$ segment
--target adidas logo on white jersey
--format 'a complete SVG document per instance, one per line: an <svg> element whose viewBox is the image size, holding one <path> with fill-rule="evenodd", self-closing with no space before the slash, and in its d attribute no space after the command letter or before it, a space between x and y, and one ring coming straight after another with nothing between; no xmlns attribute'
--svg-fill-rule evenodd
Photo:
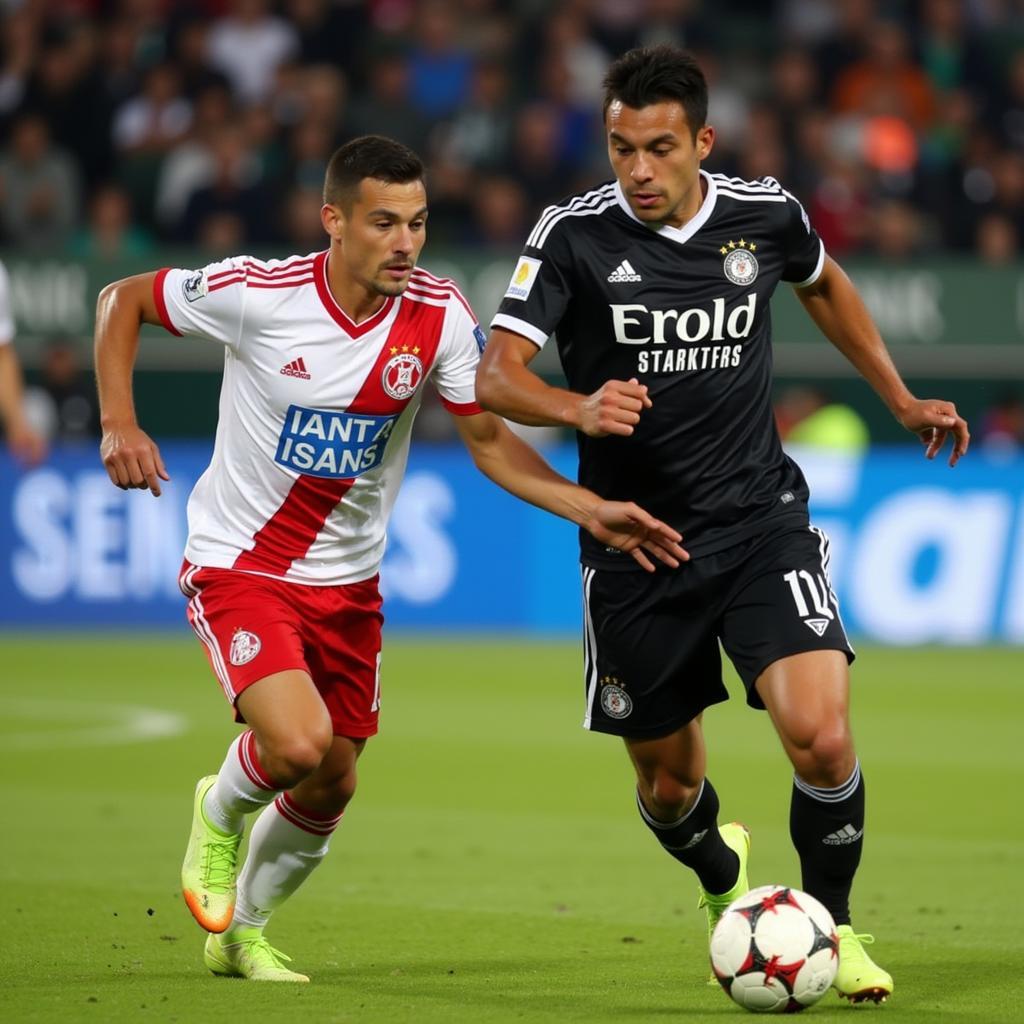
<svg viewBox="0 0 1024 1024"><path fill-rule="evenodd" d="M628 260L623 260L609 275L607 280L612 283L618 283L639 282L642 280L641 275L636 272Z"/></svg>
<svg viewBox="0 0 1024 1024"><path fill-rule="evenodd" d="M307 380L311 379L311 374L307 372L304 359L301 357L287 364L281 368L280 374Z"/></svg>
<svg viewBox="0 0 1024 1024"><path fill-rule="evenodd" d="M841 829L828 835L822 840L825 845L848 845L857 841L863 835L863 829L855 830L851 824L848 824Z"/></svg>

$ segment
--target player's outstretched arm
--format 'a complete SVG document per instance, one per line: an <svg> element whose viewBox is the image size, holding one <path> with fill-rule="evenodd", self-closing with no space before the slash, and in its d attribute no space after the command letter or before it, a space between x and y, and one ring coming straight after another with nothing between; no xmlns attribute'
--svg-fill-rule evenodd
<svg viewBox="0 0 1024 1024"><path fill-rule="evenodd" d="M822 273L812 285L794 289L804 307L824 335L857 369L879 395L895 417L905 428L918 434L926 448L926 455L930 460L941 450L948 434L954 438L949 463L952 467L967 452L970 437L967 423L957 412L953 402L936 399L917 399L905 386L868 311L851 281L834 260L826 258Z"/></svg>
<svg viewBox="0 0 1024 1024"><path fill-rule="evenodd" d="M589 396L550 386L528 368L528 364L540 351L535 344L524 337L496 327L491 334L477 371L476 386L477 399L482 407L514 421L528 425L547 425L571 427L591 436L631 435L642 411L652 405L646 387L635 379L628 381L611 380Z"/></svg>
<svg viewBox="0 0 1024 1024"><path fill-rule="evenodd" d="M646 570L655 571L649 555L673 568L690 557L680 545L681 535L632 502L604 501L590 491L571 482L555 472L535 450L515 435L500 418L490 413L481 414L455 417L460 434L478 468L490 479L517 497L580 525L602 543L628 553Z"/></svg>
<svg viewBox="0 0 1024 1024"><path fill-rule="evenodd" d="M161 494L160 480L170 480L157 445L138 425L133 402L132 376L138 345L139 328L142 323L161 324L153 295L154 272L120 280L105 287L98 296L95 332L95 362L102 431L100 450L102 460L112 482L122 489L149 489L155 497Z"/></svg>

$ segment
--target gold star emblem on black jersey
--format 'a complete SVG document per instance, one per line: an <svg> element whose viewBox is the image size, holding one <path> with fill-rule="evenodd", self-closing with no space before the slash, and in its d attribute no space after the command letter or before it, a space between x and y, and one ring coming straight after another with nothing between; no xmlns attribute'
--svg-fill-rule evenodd
<svg viewBox="0 0 1024 1024"><path fill-rule="evenodd" d="M751 252L755 252L757 248L756 244L751 242L747 242L743 237L738 242L730 239L728 243L721 246L719 252L724 255L731 251L737 249L745 249Z"/></svg>

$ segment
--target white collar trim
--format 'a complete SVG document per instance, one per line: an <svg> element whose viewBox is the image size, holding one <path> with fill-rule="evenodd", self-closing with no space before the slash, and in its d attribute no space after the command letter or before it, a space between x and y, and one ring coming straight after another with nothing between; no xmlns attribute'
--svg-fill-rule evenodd
<svg viewBox="0 0 1024 1024"><path fill-rule="evenodd" d="M700 175L706 183L707 191L700 208L694 216L680 228L665 224L651 231L679 244L685 244L707 222L715 207L717 196L717 186L712 176L703 170L699 170ZM614 191L615 197L622 210L634 221L649 226L635 215L624 194L620 183L616 182Z"/></svg>

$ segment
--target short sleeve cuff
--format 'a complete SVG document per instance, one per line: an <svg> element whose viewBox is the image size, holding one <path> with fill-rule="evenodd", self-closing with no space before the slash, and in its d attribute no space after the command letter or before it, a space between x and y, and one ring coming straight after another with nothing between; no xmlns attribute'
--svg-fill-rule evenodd
<svg viewBox="0 0 1024 1024"><path fill-rule="evenodd" d="M805 288L815 283L820 276L823 270L826 252L825 251L824 244L819 238L819 256L815 267L811 274L804 280L793 284L795 288Z"/></svg>
<svg viewBox="0 0 1024 1024"><path fill-rule="evenodd" d="M476 401L465 403L457 403L441 396L442 403L447 410L457 416L470 416L479 414L485 412Z"/></svg>
<svg viewBox="0 0 1024 1024"><path fill-rule="evenodd" d="M491 321L491 329L498 327L523 336L542 349L549 337L548 333L521 319L502 313L497 313Z"/></svg>
<svg viewBox="0 0 1024 1024"><path fill-rule="evenodd" d="M163 268L157 272L153 282L153 294L154 304L162 324L166 330L177 336L182 336L182 332L176 329L170 318L164 293L165 280L171 269Z"/></svg>

